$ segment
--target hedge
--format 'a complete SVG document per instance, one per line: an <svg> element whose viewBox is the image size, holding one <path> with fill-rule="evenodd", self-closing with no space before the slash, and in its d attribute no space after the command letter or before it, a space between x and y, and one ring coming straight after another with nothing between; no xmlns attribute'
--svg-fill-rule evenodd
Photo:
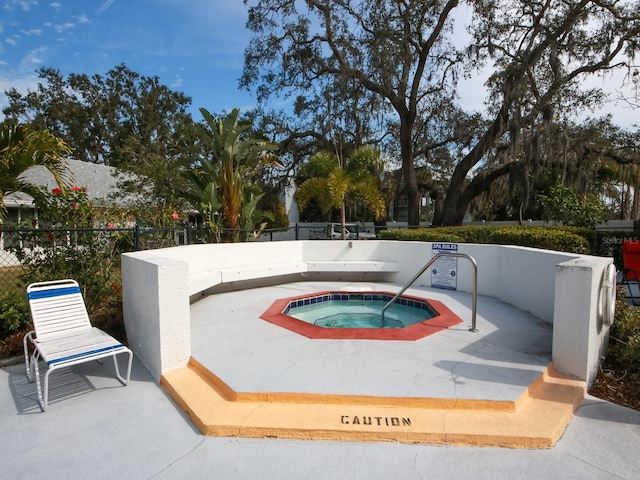
<svg viewBox="0 0 640 480"><path fill-rule="evenodd" d="M590 230L562 227L512 226L462 226L460 227L442 227L400 230L388 230L379 232L378 237L382 239L408 241L421 241L436 242L514 245L583 254L592 254L592 245L597 241L592 238L594 232Z"/></svg>

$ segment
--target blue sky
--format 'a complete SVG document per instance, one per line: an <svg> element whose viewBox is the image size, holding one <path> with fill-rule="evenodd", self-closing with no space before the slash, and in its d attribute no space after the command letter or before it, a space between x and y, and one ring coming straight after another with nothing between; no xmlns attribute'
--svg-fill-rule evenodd
<svg viewBox="0 0 640 480"><path fill-rule="evenodd" d="M251 36L244 28L247 8L242 0L0 0L0 110L8 104L4 92L13 86L23 93L37 86L36 70L41 67L57 68L64 76L70 73L103 74L123 62L132 70L147 76L158 76L163 84L192 97L192 112L195 120L202 119L197 109L201 106L214 113L239 107L244 111L254 106L255 102L250 93L238 90L238 80L242 71L244 50ZM488 73L462 82L459 90L463 107L482 111L486 93L482 84ZM583 112L584 116L612 113L615 123L629 128L638 123L638 113L621 102L610 101L599 112ZM619 89L623 78L617 73L613 78L595 78L589 82L594 86L609 86ZM468 13L460 8L458 21L469 22Z"/></svg>
<svg viewBox="0 0 640 480"><path fill-rule="evenodd" d="M238 90L238 80L242 71L244 50L250 37L244 28L246 20L246 6L239 0L0 0L0 109L8 105L3 91L15 86L22 94L37 85L36 70L42 67L57 68L64 76L70 73L101 74L123 62L133 71L148 76L158 76L162 84L191 96L194 119L200 120L199 107L218 112L236 107L246 110L256 103L249 92Z"/></svg>

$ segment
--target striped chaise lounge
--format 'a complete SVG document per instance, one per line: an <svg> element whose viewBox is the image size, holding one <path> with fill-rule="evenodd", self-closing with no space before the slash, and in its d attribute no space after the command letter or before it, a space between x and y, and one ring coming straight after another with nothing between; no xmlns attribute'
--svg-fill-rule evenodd
<svg viewBox="0 0 640 480"><path fill-rule="evenodd" d="M49 375L57 369L112 356L114 361L116 378L125 386L129 382L133 355L131 350L103 331L91 325L84 301L78 283L72 279L54 281L33 283L26 287L34 329L25 335L23 343L28 380L33 382L35 376L38 400L42 411L46 411L48 402L48 393ZM129 354L126 378L120 375L117 357L121 353ZM47 366L42 389L40 383L39 360L43 361Z"/></svg>

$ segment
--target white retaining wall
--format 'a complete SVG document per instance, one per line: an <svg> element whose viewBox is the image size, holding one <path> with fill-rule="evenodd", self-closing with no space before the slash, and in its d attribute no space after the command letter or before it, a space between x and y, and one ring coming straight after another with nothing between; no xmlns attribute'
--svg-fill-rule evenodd
<svg viewBox="0 0 640 480"><path fill-rule="evenodd" d="M293 275L300 275L299 281L318 274L340 276L348 272L363 280L378 280L405 284L428 262L432 255L432 243L367 240L363 241L303 241L256 243L191 245L122 254L123 306L128 339L131 347L155 378L159 379L163 372L186 365L190 356L190 298L209 288L240 280L289 278ZM603 325L598 299L602 285L603 272L612 259L510 246L470 244L458 244L458 252L472 256L478 264L478 295L492 296L554 324L552 360L559 371L590 383L595 377L609 329ZM472 265L464 259L458 259L458 290L472 292ZM415 284L430 285L431 274L429 269Z"/></svg>

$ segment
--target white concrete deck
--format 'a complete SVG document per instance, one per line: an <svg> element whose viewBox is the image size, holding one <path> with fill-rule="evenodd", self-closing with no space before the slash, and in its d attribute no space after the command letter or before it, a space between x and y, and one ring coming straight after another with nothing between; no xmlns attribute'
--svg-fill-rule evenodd
<svg viewBox="0 0 640 480"><path fill-rule="evenodd" d="M182 411L168 397L138 360L134 359L131 384L123 388L112 376L109 361L103 366L93 363L72 367L67 373L52 377L52 389L56 392L46 413L41 413L36 402L35 385L28 382L22 364L0 368L0 428L3 440L0 456L1 479L8 480L45 477L52 480L114 479L142 480L231 478L239 480L272 479L345 479L354 480L446 478L452 480L509 478L513 480L548 479L561 477L565 480L601 479L634 480L640 477L640 412L617 406L591 397L587 398L554 448L537 450L416 445L406 444L205 437L196 430Z"/></svg>
<svg viewBox="0 0 640 480"><path fill-rule="evenodd" d="M212 295L191 305L192 356L237 392L284 392L373 396L516 401L551 362L552 325L493 298L480 296L478 300L477 333L470 332L472 295L466 293L421 287L408 289L407 294L441 301L457 314L465 323L417 341L333 340L310 339L258 318L275 300L313 292L333 290L397 292L402 286L387 283L343 282L298 282L287 284Z"/></svg>
<svg viewBox="0 0 640 480"><path fill-rule="evenodd" d="M50 480L121 478L136 479L215 478L252 479L421 479L428 478L467 479L540 479L561 477L565 480L602 479L636 479L640 477L640 413L587 396L558 443L551 449L535 450L377 443L204 437L154 380L152 375L135 358L131 384L123 388L113 376L111 362L83 364L52 376L50 409L42 414L36 402L35 385L28 382L22 363L0 369L0 429L4 441L0 453L0 477L9 480L40 477L44 471ZM478 308L478 335L466 331L468 323L420 342L417 361L410 357L404 361L419 368L409 383L425 391L435 388L471 395L499 392L507 396L525 382L519 378L543 367L549 361L549 325L494 299L480 297ZM271 364L257 365L266 359L258 338L249 341L242 335L232 336L230 311L238 312L246 319L238 323L252 323L251 304L271 300L276 292L286 293L293 285L253 294L251 302L244 302L234 293L219 295L194 305L194 356L205 362L215 362L216 373L238 372L247 389L260 385L278 391L294 380L285 375L321 359L309 339L286 340L300 360L297 366L275 361L289 353L270 348ZM398 373L390 365L402 365L389 350L381 360L366 342L352 341L335 357L326 357L320 362L337 368L325 368L325 379L318 377L318 388L343 371L350 376L350 382L331 381L332 387L379 389L381 394L387 391L386 381ZM458 347L446 357L428 364L429 348L440 335L442 343ZM455 310L467 308L469 295L448 292L452 297L449 307ZM271 339L287 338L289 333L272 330L280 327L260 325L260 333ZM530 329L515 329L514 315L531 321ZM383 368L380 372L361 371L360 359ZM266 379L244 375L246 367L268 373ZM435 387L427 374L436 374L443 387ZM393 382L389 391L397 391L405 382ZM261 354L254 358L253 349Z"/></svg>
<svg viewBox="0 0 640 480"><path fill-rule="evenodd" d="M50 409L42 414L36 402L35 385L28 382L22 363L0 369L0 427L4 442L0 451L1 479L14 480L39 477L43 471L50 480L126 478L130 480L190 478L277 479L402 479L446 478L452 480L509 478L513 480L555 478L572 479L636 479L640 477L640 413L590 397L584 400L559 442L552 449L534 450L400 444L204 437L154 380L150 373L135 358L130 386L122 387L112 375L110 362L83 364L52 376ZM519 383L517 374L543 366L548 359L548 326L532 327L538 338L528 344L534 348L525 361L512 362L517 354L513 341L530 341L524 331L519 334L510 327L512 307L482 297L479 303L478 336L466 331L467 323L438 340L451 343L458 337L471 339L460 344L458 355L466 355L466 361L448 369L420 361L415 384L425 388L424 371L440 372L438 378L459 391L506 391ZM233 337L205 337L206 330L219 335L230 322L219 320L221 312L240 311L246 316L252 302L238 303L235 293L206 299L217 304L213 315L209 315L207 303L194 304L194 353L201 358L238 371L251 356L248 344L244 346L239 335L233 348L227 344ZM453 294L452 309L469 302L466 294ZM285 380L272 375L263 383L272 388L281 387ZM252 298L270 300L274 293L295 287L283 286ZM490 371L506 374L501 382L487 382L486 375ZM380 376L367 374L368 380L357 384L384 386L374 380ZM221 358L215 359L215 350L229 355L228 359ZM489 310L503 313L487 319ZM262 370L276 369L274 364L264 366ZM357 343L350 348L371 348ZM307 346L303 353L308 356L313 351ZM512 333L494 331L499 327ZM341 361L341 370L349 363ZM245 382L261 381L257 377Z"/></svg>

